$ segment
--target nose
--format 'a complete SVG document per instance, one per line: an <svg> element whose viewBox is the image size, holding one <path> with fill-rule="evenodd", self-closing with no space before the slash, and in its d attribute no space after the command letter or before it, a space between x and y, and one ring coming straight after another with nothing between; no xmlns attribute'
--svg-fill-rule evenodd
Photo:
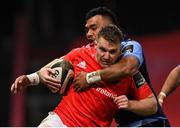
<svg viewBox="0 0 180 128"><path fill-rule="evenodd" d="M106 60L109 60L110 59L110 55L109 52L105 52L104 55L104 57L102 57Z"/></svg>
<svg viewBox="0 0 180 128"><path fill-rule="evenodd" d="M86 34L87 38L91 38L93 34L94 33L90 30L88 30Z"/></svg>

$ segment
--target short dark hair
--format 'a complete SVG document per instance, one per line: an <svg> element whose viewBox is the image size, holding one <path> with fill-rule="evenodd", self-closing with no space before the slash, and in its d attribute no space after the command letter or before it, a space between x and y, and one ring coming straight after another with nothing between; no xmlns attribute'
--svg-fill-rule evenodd
<svg viewBox="0 0 180 128"><path fill-rule="evenodd" d="M116 13L114 13L109 9L108 8L103 6L104 7L99 6L101 7L94 8L90 10L86 13L85 20L86 21L92 17L96 15L100 15L109 17L113 24L117 25L117 27L118 25L119 27L117 18L115 14Z"/></svg>
<svg viewBox="0 0 180 128"><path fill-rule="evenodd" d="M98 38L102 37L106 40L111 42L112 43L117 43L118 41L118 43L122 41L123 39L123 32L115 25L111 24L107 26L102 28L98 34Z"/></svg>

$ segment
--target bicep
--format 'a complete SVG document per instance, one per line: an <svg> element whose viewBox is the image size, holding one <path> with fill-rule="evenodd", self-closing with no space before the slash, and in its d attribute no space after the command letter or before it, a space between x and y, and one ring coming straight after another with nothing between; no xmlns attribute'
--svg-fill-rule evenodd
<svg viewBox="0 0 180 128"><path fill-rule="evenodd" d="M125 64L125 65L127 68L131 73L132 74L133 74L138 70L139 66L139 62L138 58L132 55L128 55L130 56L127 56L123 58L122 58L121 62L124 58L125 62L124 60Z"/></svg>

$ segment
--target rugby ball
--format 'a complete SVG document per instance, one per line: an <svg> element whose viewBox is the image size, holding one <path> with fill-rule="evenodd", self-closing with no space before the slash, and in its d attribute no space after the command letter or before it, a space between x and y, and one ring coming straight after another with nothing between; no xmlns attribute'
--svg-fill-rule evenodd
<svg viewBox="0 0 180 128"><path fill-rule="evenodd" d="M61 81L61 82L58 92L59 90L60 94L65 94L69 88L73 81L74 77L74 68L72 64L69 61L61 59L55 63L50 67L55 70L55 74L50 75L52 76L52 77L57 79Z"/></svg>

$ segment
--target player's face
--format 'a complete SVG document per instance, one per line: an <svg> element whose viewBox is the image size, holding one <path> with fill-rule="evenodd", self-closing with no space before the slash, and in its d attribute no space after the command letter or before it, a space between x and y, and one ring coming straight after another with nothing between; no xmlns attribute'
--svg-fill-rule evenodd
<svg viewBox="0 0 180 128"><path fill-rule="evenodd" d="M107 17L99 15L96 15L87 20L85 27L86 35L87 38L89 42L94 42L97 38L97 36L100 30L104 27L112 23L111 22Z"/></svg>
<svg viewBox="0 0 180 128"><path fill-rule="evenodd" d="M96 41L98 42L96 48L96 57L99 64L104 68L105 68L115 63L120 55L121 55L120 48L120 44L119 42L115 43L110 43L102 37L101 37Z"/></svg>

